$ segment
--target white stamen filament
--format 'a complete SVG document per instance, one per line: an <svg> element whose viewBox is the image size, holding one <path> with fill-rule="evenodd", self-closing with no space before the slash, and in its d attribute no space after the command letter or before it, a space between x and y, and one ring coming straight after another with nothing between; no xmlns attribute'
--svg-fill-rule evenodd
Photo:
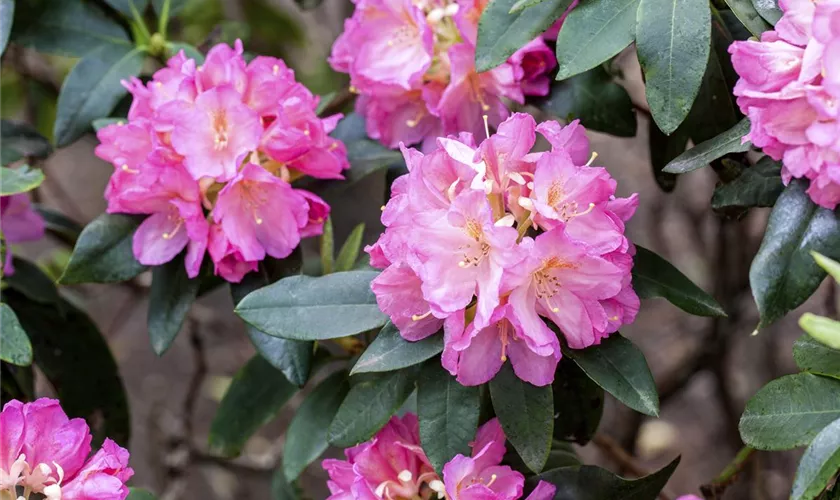
<svg viewBox="0 0 840 500"><path fill-rule="evenodd" d="M497 475L492 473L490 481L486 484L487 487L491 486L496 480L497 479Z"/></svg>
<svg viewBox="0 0 840 500"><path fill-rule="evenodd" d="M591 166L594 161L598 156L598 153L596 152L592 152L592 154L589 160L588 161L585 165L586 167Z"/></svg>
<svg viewBox="0 0 840 500"><path fill-rule="evenodd" d="M398 479L403 482L409 482L411 481L413 476L411 472L408 470L402 470L398 475Z"/></svg>
<svg viewBox="0 0 840 500"><path fill-rule="evenodd" d="M415 321L419 321L423 319L424 319L430 315L431 315L431 310L430 310L425 313L421 315L412 315L412 320Z"/></svg>
<svg viewBox="0 0 840 500"><path fill-rule="evenodd" d="M488 115L484 114L486 115L482 115L483 120L485 129L486 137L489 139L490 134L489 129ZM490 108L485 104L482 103L482 107L485 111Z"/></svg>

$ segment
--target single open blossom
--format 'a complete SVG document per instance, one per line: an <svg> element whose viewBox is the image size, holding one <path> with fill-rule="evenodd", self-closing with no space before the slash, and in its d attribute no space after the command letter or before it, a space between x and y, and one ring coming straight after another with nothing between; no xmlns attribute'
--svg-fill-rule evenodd
<svg viewBox="0 0 840 500"><path fill-rule="evenodd" d="M0 229L7 244L12 244L40 240L44 235L45 228L44 219L32 208L28 192L13 195L0 197ZM7 247L3 267L3 275L11 275L14 271L11 249Z"/></svg>
<svg viewBox="0 0 840 500"><path fill-rule="evenodd" d="M380 307L407 340L415 342L444 328L443 366L465 386L489 382L509 359L517 376L539 387L552 383L561 352L561 341L546 321L555 324L569 347L578 350L595 344L634 320L640 304L631 283L634 248L625 235L625 224L638 206L638 197L616 198L616 183L605 169L593 165L583 128L576 121L564 127L553 121L537 125L531 115L516 113L498 126L498 132L477 145L471 134L438 138L436 149L426 154L402 147L409 173L394 182L391 198L383 209L382 222L387 228L378 241L367 249L373 266L385 269L371 284ZM538 132L552 144L552 151L531 153Z"/></svg>
<svg viewBox="0 0 840 500"><path fill-rule="evenodd" d="M325 179L341 179L349 165L344 144L328 136L342 115L319 118L315 112L319 99L294 79L294 73L278 58L258 57L246 64L241 42L232 47L222 43L211 49L202 65L180 52L146 84L135 78L124 84L134 96L127 123L117 123L99 130L96 154L116 166L105 193L109 213L148 214L133 237L134 256L145 265L157 265L170 261L186 249L185 264L189 277L197 277L206 252L211 256L216 274L236 283L266 257L285 258L298 246L301 238L320 235L330 209L323 200L309 192L291 187L291 181L304 175Z"/></svg>
<svg viewBox="0 0 840 500"><path fill-rule="evenodd" d="M123 500L128 496L129 490L125 483L133 475L133 471L128 465L129 453L108 438L94 455L90 456L92 439L89 428L83 419L69 419L56 400L43 398L27 404L14 400L7 403L0 414L0 497L28 499L30 494L39 494L48 500ZM24 491L24 497L19 496L20 491Z"/></svg>
<svg viewBox="0 0 840 500"><path fill-rule="evenodd" d="M837 0L782 0L779 4L784 14L773 30L762 33L760 40L737 41L730 46L733 64L740 77L735 89L738 105L751 122L750 132L744 138L763 150L770 157L783 163L782 177L786 184L793 178L804 178L810 181L808 193L814 202L832 210L840 203L840 98L840 10Z"/></svg>
<svg viewBox="0 0 840 500"><path fill-rule="evenodd" d="M331 479L327 483L332 495L327 500L395 500L405 498L428 500L436 499L451 500L516 500L522 498L525 480L522 474L501 463L506 451L505 436L497 419L492 419L479 428L474 441L470 444L472 451L470 458L458 454L444 465L442 479L433 469L420 446L419 425L416 415L409 413L402 417L394 417L369 441L345 450L346 460L327 459L321 463ZM542 481L525 500L548 500L554 497L555 486Z"/></svg>
<svg viewBox="0 0 840 500"><path fill-rule="evenodd" d="M487 115L491 126L497 126L509 116L509 102L523 103L526 95L548 95L550 79L548 73L556 67L556 58L541 36L526 45L497 67L477 74L475 64L478 22L489 1L482 0L357 0L354 15L346 21L344 31L335 42L329 62L335 70L350 75L351 89L359 94L355 110L365 117L368 135L395 149L399 144L423 144L423 151L435 149L434 139L439 136L466 132L478 135L483 131L482 115ZM562 23L561 18L547 34L546 39L556 39L556 31Z"/></svg>

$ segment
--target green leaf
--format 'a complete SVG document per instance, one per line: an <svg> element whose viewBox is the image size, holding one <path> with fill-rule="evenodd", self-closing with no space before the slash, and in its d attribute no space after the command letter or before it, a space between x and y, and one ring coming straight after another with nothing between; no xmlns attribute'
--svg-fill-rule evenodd
<svg viewBox="0 0 840 500"><path fill-rule="evenodd" d="M812 202L806 191L807 183L795 179L785 189L777 201L771 213L762 243L752 263L750 271L750 283L761 317L758 328L765 327L803 303L812 295L826 276L826 272L815 263L809 252L813 250L823 253L831 258L840 258L840 222L835 212L819 207Z"/></svg>
<svg viewBox="0 0 840 500"><path fill-rule="evenodd" d="M755 8L751 0L725 0L727 4L738 19L749 31L754 36L759 37L765 31L773 29L761 16Z"/></svg>
<svg viewBox="0 0 840 500"><path fill-rule="evenodd" d="M633 278L633 287L638 296L642 299L661 297L688 313L700 316L712 316L725 317L726 314L721 305L684 275L675 267L660 256L653 252L637 245L632 272Z"/></svg>
<svg viewBox="0 0 840 500"><path fill-rule="evenodd" d="M83 229L81 225L64 214L56 210L46 207L37 204L35 208L39 215L44 219L46 230L53 236L65 243L71 247L75 246L77 240Z"/></svg>
<svg viewBox="0 0 840 500"><path fill-rule="evenodd" d="M531 7L543 2L545 0L517 0L515 4L511 8L509 12L511 14L513 14L523 10L526 8Z"/></svg>
<svg viewBox="0 0 840 500"><path fill-rule="evenodd" d="M648 143L654 179L659 187L665 192L671 192L675 189L677 181L677 176L663 171L664 167L674 158L684 152L688 141L691 138L686 126L679 127L673 134L669 135L664 134L657 126L655 122L649 120L648 125Z"/></svg>
<svg viewBox="0 0 840 500"><path fill-rule="evenodd" d="M19 322L13 310L6 303L0 303L0 359L6 362L19 366L27 366L31 365L33 356L32 347L29 339Z"/></svg>
<svg viewBox="0 0 840 500"><path fill-rule="evenodd" d="M33 301L14 290L4 292L4 299L14 310L23 328L27 332L33 347L34 361L56 391L56 396L69 416L85 418L94 429L94 443L101 443L106 436L125 446L129 444L130 425L127 396L114 359L104 338L90 318L64 299L60 299L58 303L46 304Z"/></svg>
<svg viewBox="0 0 840 500"><path fill-rule="evenodd" d="M750 131L750 121L745 117L739 123L729 130L712 139L701 143L680 155L669 163L662 171L677 174L686 173L706 166L713 161L731 153L747 152L752 145L748 142L742 144L742 138Z"/></svg>
<svg viewBox="0 0 840 500"><path fill-rule="evenodd" d="M138 488L129 488L129 494L126 500L156 500L156 498L153 494L146 490Z"/></svg>
<svg viewBox="0 0 840 500"><path fill-rule="evenodd" d="M336 271L350 271L356 263L361 248L363 235L364 234L365 224L361 223L354 228L342 246L335 261L335 267Z"/></svg>
<svg viewBox="0 0 840 500"><path fill-rule="evenodd" d="M205 57L197 48L189 44L180 42L167 42L167 49L170 57L177 55L180 51L184 51L186 57L195 60L197 66L204 63Z"/></svg>
<svg viewBox="0 0 840 500"><path fill-rule="evenodd" d="M394 163L404 160L399 152L386 148L377 142L366 140L360 140L347 144L348 154L348 160L352 167L344 173L346 180L340 184L345 185L355 183L373 173L383 169Z"/></svg>
<svg viewBox="0 0 840 500"><path fill-rule="evenodd" d="M557 58L559 66L557 76L557 80L563 80L596 67L616 55L635 40L636 16L640 0L591 0L580 4L570 11L557 37Z"/></svg>
<svg viewBox="0 0 840 500"><path fill-rule="evenodd" d="M52 153L52 147L49 142L38 130L26 123L7 120L0 120L0 151L2 158L2 164L6 165L26 157L44 158L48 156Z"/></svg>
<svg viewBox="0 0 840 500"><path fill-rule="evenodd" d="M338 447L350 447L369 439L383 427L413 391L417 373L417 369L408 369L365 376L363 380L352 386L329 427L328 436L329 443Z"/></svg>
<svg viewBox="0 0 840 500"><path fill-rule="evenodd" d="M603 413L604 397L604 390L593 381L570 359L561 359L556 371L552 387L554 407L554 427L553 434L555 439L575 442L581 445L588 443L597 430Z"/></svg>
<svg viewBox="0 0 840 500"><path fill-rule="evenodd" d="M334 232L331 218L329 216L324 223L322 235L320 237L320 249L321 271L323 275L331 274L333 272L334 256Z"/></svg>
<svg viewBox="0 0 840 500"><path fill-rule="evenodd" d="M715 17L712 22L712 45L715 50L710 52L699 90L688 115L682 125L694 144L699 144L705 141L713 139L722 133L726 132L738 123L738 118L725 74L725 68L734 74L733 86L738 77L732 68L730 61L731 57L727 50L732 41L730 34L719 18Z"/></svg>
<svg viewBox="0 0 840 500"><path fill-rule="evenodd" d="M298 340L323 340L353 335L384 326L386 318L379 310L369 284L378 273L373 271L348 271L315 278L307 276L291 276L253 292L241 300L234 311L249 324L270 335Z"/></svg>
<svg viewBox="0 0 840 500"><path fill-rule="evenodd" d="M288 481L293 481L304 471L307 466L317 460L328 447L327 436L328 427L338 410L349 389L346 371L339 371L328 377L309 394L297 410L287 430L283 453L283 469L285 477Z"/></svg>
<svg viewBox="0 0 840 500"><path fill-rule="evenodd" d="M58 100L54 136L59 147L69 145L90 129L93 120L107 116L120 100L128 92L119 81L139 75L145 58L145 52L141 49L123 45L106 45L92 51L84 56L74 67L63 83Z"/></svg>
<svg viewBox="0 0 840 500"><path fill-rule="evenodd" d="M189 2L189 0L169 0L169 15L174 16L185 7ZM167 0L151 0L151 2L155 12L159 15L162 13L164 4Z"/></svg>
<svg viewBox="0 0 840 500"><path fill-rule="evenodd" d="M101 283L121 282L133 278L147 269L134 258L132 247L132 236L142 220L138 217L119 214L102 214L84 228L79 238L65 270L58 282L66 285L92 282Z"/></svg>
<svg viewBox="0 0 840 500"><path fill-rule="evenodd" d="M28 0L17 5L11 40L19 44L31 47L41 52L74 57L80 57L93 50L104 45L121 45L129 49L130 39L124 29L91 2L59 0Z"/></svg>
<svg viewBox="0 0 840 500"><path fill-rule="evenodd" d="M745 169L737 178L716 188L712 197L711 204L712 208L718 210L733 207L772 207L784 189L781 177L781 165L768 157L764 157L753 166Z"/></svg>
<svg viewBox="0 0 840 500"><path fill-rule="evenodd" d="M800 461L795 477L791 495L791 500L813 500L826 488L829 482L840 468L840 419L837 419L822 430L813 440L806 450Z"/></svg>
<svg viewBox="0 0 840 500"><path fill-rule="evenodd" d="M793 356L797 366L802 370L821 375L840 378L840 350L828 346L806 334L795 341L793 348Z"/></svg>
<svg viewBox="0 0 840 500"><path fill-rule="evenodd" d="M105 0L105 2L118 11L128 17L132 17L132 5L141 15L148 5L148 0Z"/></svg>
<svg viewBox="0 0 840 500"><path fill-rule="evenodd" d="M739 428L742 439L746 445L761 450L785 450L808 445L817 434L827 425L840 417L840 380L807 373L801 373L782 377L772 381L759 390L748 402L740 421Z"/></svg>
<svg viewBox="0 0 840 500"><path fill-rule="evenodd" d="M666 134L674 132L687 116L699 91L709 57L711 43L710 14L709 4L704 0L641 0L637 14L636 37L637 52L646 80L646 95L653 118L660 129Z"/></svg>
<svg viewBox="0 0 840 500"><path fill-rule="evenodd" d="M475 65L478 72L487 71L505 62L512 54L525 45L546 29L565 12L572 0L545 0L538 4L513 14L509 13L517 0L491 0L484 10L479 21L477 35Z"/></svg>
<svg viewBox="0 0 840 500"><path fill-rule="evenodd" d="M840 284L840 263L823 255L816 251L812 251L811 254L818 265L822 268L836 281Z"/></svg>
<svg viewBox="0 0 840 500"><path fill-rule="evenodd" d="M14 257L13 264L15 271L12 275L3 277L7 284L13 289L19 292L31 300L45 304L55 304L59 302L60 297L57 289L50 277L45 274L38 266L28 261Z"/></svg>
<svg viewBox="0 0 840 500"><path fill-rule="evenodd" d="M225 457L234 457L239 455L248 439L264 425L273 419L288 400L299 390L286 379L284 375L257 354L237 373L223 398L212 422L209 437L209 446L213 452Z"/></svg>
<svg viewBox="0 0 840 500"><path fill-rule="evenodd" d="M490 392L494 410L507 438L529 469L538 473L543 469L548 457L552 441L554 409L551 386L537 387L518 378L514 372L510 363L505 363L499 372L489 383Z"/></svg>
<svg viewBox="0 0 840 500"><path fill-rule="evenodd" d="M14 14L15 3L14 0L0 0L0 56L4 53L11 33Z"/></svg>
<svg viewBox="0 0 840 500"><path fill-rule="evenodd" d="M540 104L541 108L567 121L578 119L587 128L622 137L635 137L637 126L632 101L624 88L613 81L609 73L600 66L563 81L554 83L547 98Z"/></svg>
<svg viewBox="0 0 840 500"><path fill-rule="evenodd" d="M563 467L547 471L529 479L527 484L531 487L535 487L539 480L547 481L557 487L553 500L655 500L680 462L678 457L662 469L647 476L633 480L627 480L599 467L585 465L573 467Z"/></svg>
<svg viewBox="0 0 840 500"><path fill-rule="evenodd" d="M271 484L271 500L299 500L300 496L298 491L295 486L286 479L282 464L273 472Z"/></svg>
<svg viewBox="0 0 840 500"><path fill-rule="evenodd" d="M23 165L17 168L0 167L0 196L7 196L27 192L37 188L44 181L44 173L39 169L32 169L27 165Z"/></svg>
<svg viewBox="0 0 840 500"><path fill-rule="evenodd" d="M372 343L367 347L351 370L351 374L370 372L380 372L397 370L418 364L439 354L443 349L443 340L441 335L437 334L415 342L408 341L402 338L397 328L389 321L382 329Z"/></svg>
<svg viewBox="0 0 840 500"><path fill-rule="evenodd" d="M126 123L126 118L114 117L116 118L99 118L92 121L91 125L96 133L97 132L102 129L108 126L115 124L119 124L121 125Z"/></svg>
<svg viewBox="0 0 840 500"><path fill-rule="evenodd" d="M441 365L440 360L432 359L423 365L417 384L417 408L419 423L420 440L423 450L436 471L441 472L444 464L457 455L471 456L469 443L474 440L478 426L481 402L479 386L467 387L462 385L447 371Z"/></svg>
<svg viewBox="0 0 840 500"><path fill-rule="evenodd" d="M779 21L782 16L782 12L780 9L776 0L752 0L752 4L761 17L773 26Z"/></svg>
<svg viewBox="0 0 840 500"><path fill-rule="evenodd" d="M147 320L150 339L152 347L156 354L160 356L164 354L174 340L181 329L191 305L196 299L201 279L190 279L187 274L183 259L179 256L164 264L153 268Z"/></svg>
<svg viewBox="0 0 840 500"><path fill-rule="evenodd" d="M825 345L834 349L840 349L840 322L828 318L815 315L811 313L805 313L799 320L800 327L808 333L811 337Z"/></svg>
<svg viewBox="0 0 840 500"><path fill-rule="evenodd" d="M573 349L563 349L565 353L597 384L627 406L637 411L650 416L659 416L659 401L657 389L643 353L630 341L618 333L614 333L599 344L581 350Z"/></svg>

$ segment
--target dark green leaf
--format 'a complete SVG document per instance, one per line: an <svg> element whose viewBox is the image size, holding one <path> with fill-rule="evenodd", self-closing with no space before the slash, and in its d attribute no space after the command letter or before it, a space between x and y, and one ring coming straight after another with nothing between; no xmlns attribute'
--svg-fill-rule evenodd
<svg viewBox="0 0 840 500"><path fill-rule="evenodd" d="M188 4L189 0L169 0L169 15L174 16ZM164 4L167 0L151 0L154 10L159 16L162 13Z"/></svg>
<svg viewBox="0 0 840 500"><path fill-rule="evenodd" d="M552 85L549 96L539 105L542 109L567 121L578 119L587 128L622 137L635 137L637 126L632 101L624 88L613 81L609 73L600 66L591 70Z"/></svg>
<svg viewBox="0 0 840 500"><path fill-rule="evenodd" d="M490 70L506 61L512 54L525 45L546 29L565 12L572 0L547 0L513 14L510 13L512 7L516 4L517 0L491 0L483 12L479 21L476 48L475 66L478 72Z"/></svg>
<svg viewBox="0 0 840 500"><path fill-rule="evenodd" d="M581 350L569 349L564 351L594 382L630 408L650 416L659 416L659 401L656 387L643 353L631 342L618 333L614 333L599 344Z"/></svg>
<svg viewBox="0 0 840 500"><path fill-rule="evenodd" d="M471 456L469 443L474 440L478 426L480 407L480 395L478 386L470 387L463 386L447 371L441 365L440 360L432 359L423 365L417 385L417 405L421 444L426 455L437 472L441 473L444 464L457 455Z"/></svg>
<svg viewBox="0 0 840 500"><path fill-rule="evenodd" d="M148 0L103 0L108 4L115 9L128 17L132 17L132 5L141 15L148 5Z"/></svg>
<svg viewBox="0 0 840 500"><path fill-rule="evenodd" d="M153 268L147 322L152 347L156 354L161 355L167 350L181 329L191 305L195 300L199 289L200 279L190 279L187 275L183 259L177 256L167 263Z"/></svg>
<svg viewBox="0 0 840 500"><path fill-rule="evenodd" d="M745 152L749 150L751 145L749 142L742 144L742 138L750 131L750 121L745 117L734 127L714 138L699 144L675 158L662 171L675 174L686 173L706 166L713 161L731 153Z"/></svg>
<svg viewBox="0 0 840 500"><path fill-rule="evenodd" d="M435 356L443 350L443 340L441 334L436 334L419 341L411 342L402 338L396 326L389 321L382 329L374 340L362 354L352 369L351 374L369 372L380 372L396 370L415 365Z"/></svg>
<svg viewBox="0 0 840 500"><path fill-rule="evenodd" d="M741 22L731 10L723 10L716 13L720 16L723 22L731 34L734 40L741 41L747 40L753 36L750 32Z"/></svg>
<svg viewBox="0 0 840 500"><path fill-rule="evenodd" d="M23 165L15 168L0 167L0 196L7 196L27 192L36 188L44 181L44 173L39 169L32 169L27 165Z"/></svg>
<svg viewBox="0 0 840 500"><path fill-rule="evenodd" d="M46 304L53 304L58 303L60 298L57 288L51 279L36 265L28 261L14 257L13 262L15 273L9 276L4 276L4 279L11 288L19 292L31 300Z"/></svg>
<svg viewBox="0 0 840 500"><path fill-rule="evenodd" d="M801 370L832 377L840 378L840 351L827 346L813 338L809 334L805 334L795 341L793 348L793 354L796 364Z"/></svg>
<svg viewBox="0 0 840 500"><path fill-rule="evenodd" d="M603 413L604 395L603 389L595 383L570 359L562 359L558 365L552 386L554 406L554 429L553 434L555 439L575 442L582 445L586 444L596 432Z"/></svg>
<svg viewBox="0 0 840 500"><path fill-rule="evenodd" d="M12 399L16 399L20 401L31 401L35 399L34 382L34 374L32 366L22 367L12 365L8 363L0 362L0 396L4 402Z"/></svg>
<svg viewBox="0 0 840 500"><path fill-rule="evenodd" d="M751 0L725 0L730 9L738 19L750 32L754 36L759 37L763 32L771 29L771 26L763 19L755 8Z"/></svg>
<svg viewBox="0 0 840 500"><path fill-rule="evenodd" d="M299 390L286 379L284 375L257 354L237 373L222 400L211 425L209 440L209 446L213 452L225 457L233 457L239 455L247 440L264 425L274 418L286 402Z"/></svg>
<svg viewBox="0 0 840 500"><path fill-rule="evenodd" d="M295 0L295 2L301 9L308 10L316 8L321 4L323 0Z"/></svg>
<svg viewBox="0 0 840 500"><path fill-rule="evenodd" d="M679 456L667 466L660 470L647 476L633 480L628 480L615 475L608 471L594 466L563 467L545 472L529 479L527 484L532 488L541 480L549 482L557 487L554 500L655 500L680 462Z"/></svg>
<svg viewBox="0 0 840 500"><path fill-rule="evenodd" d="M683 126L694 144L699 144L712 139L729 130L738 123L734 105L725 75L723 62L729 65L730 57L726 50L731 42L731 36L728 31L721 23L719 19L715 18L712 23L713 46L716 50L710 52L701 85L695 100ZM722 55L726 58L721 62L717 51L718 46L722 47Z"/></svg>
<svg viewBox="0 0 840 500"><path fill-rule="evenodd" d="M102 214L84 228L75 247L67 267L58 282L66 285L92 282L101 283L119 282L129 280L147 269L134 258L132 247L132 237L141 220L139 217L119 214Z"/></svg>
<svg viewBox="0 0 840 500"><path fill-rule="evenodd" d="M772 207L784 189L781 177L781 165L768 157L764 157L753 166L744 170L737 178L730 182L719 186L715 189L711 202L712 208L717 210L732 207Z"/></svg>
<svg viewBox="0 0 840 500"><path fill-rule="evenodd" d="M364 380L353 385L341 405L329 427L328 440L330 444L340 447L350 447L369 439L383 427L413 391L417 370L411 368L397 371L365 376Z"/></svg>
<svg viewBox="0 0 840 500"><path fill-rule="evenodd" d="M813 440L806 450L798 466L791 494L791 500L813 500L825 489L831 479L840 468L840 419L837 419L822 430Z"/></svg>
<svg viewBox="0 0 840 500"><path fill-rule="evenodd" d="M664 298L681 309L692 314L700 316L714 316L725 317L726 313L721 306L709 295L697 286L670 263L655 253L637 245L632 272L634 289L641 299L660 297Z"/></svg>
<svg viewBox="0 0 840 500"><path fill-rule="evenodd" d="M610 59L633 42L635 38L636 16L640 0L591 0L582 3L574 8L569 14L560 31L557 40L558 80L562 80L591 69Z"/></svg>
<svg viewBox="0 0 840 500"><path fill-rule="evenodd" d="M819 207L812 202L806 191L807 183L795 179L785 189L778 199L770 216L762 244L752 263L750 271L750 283L761 317L759 328L765 327L803 303L812 295L826 276L826 272L814 261L809 253L812 249L835 259L840 258L840 220L835 212Z"/></svg>
<svg viewBox="0 0 840 500"><path fill-rule="evenodd" d="M573 446L570 443L554 439L544 470L549 470L561 467L580 466L581 462L575 453ZM533 474L516 452L512 447L508 447L502 462L527 476L531 476Z"/></svg>
<svg viewBox="0 0 840 500"><path fill-rule="evenodd" d="M554 409L551 386L537 387L518 378L514 372L510 363L505 363L499 372L489 383L493 407L507 438L530 470L540 472L547 461L552 441Z"/></svg>
<svg viewBox="0 0 840 500"><path fill-rule="evenodd" d="M125 500L156 500L156 498L153 494L146 490L138 488L130 488L129 496Z"/></svg>
<svg viewBox="0 0 840 500"><path fill-rule="evenodd" d="M30 340L20 324L13 310L6 303L0 303L0 359L6 362L19 366L29 366L32 362L33 355Z"/></svg>
<svg viewBox="0 0 840 500"><path fill-rule="evenodd" d="M5 120L0 120L0 150L2 158L2 164L6 165L26 157L44 158L48 156L52 153L52 147L47 139L42 135L33 127L26 123Z"/></svg>
<svg viewBox="0 0 840 500"><path fill-rule="evenodd" d="M186 57L195 60L197 66L203 64L205 57L197 48L187 43L175 42L171 42L167 44L167 49L171 57L176 55L183 50Z"/></svg>
<svg viewBox="0 0 840 500"><path fill-rule="evenodd" d="M373 292L370 288L370 282L379 273L371 271L349 271L315 278L306 276L291 276L251 293L240 302L235 312L251 325L270 335L298 340L316 340L329 339L352 335L383 326L387 318L379 311Z"/></svg>
<svg viewBox="0 0 840 500"><path fill-rule="evenodd" d="M346 179L341 185L354 183L375 172L383 169L396 162L402 161L402 156L399 152L391 150L374 141L368 140L360 140L347 144L348 154L348 159L352 168L344 173Z"/></svg>
<svg viewBox="0 0 840 500"><path fill-rule="evenodd" d="M646 80L646 95L654 121L665 134L673 133L687 116L698 93L708 61L711 43L710 14L709 4L704 0L641 0L637 16L636 35L637 52Z"/></svg>
<svg viewBox="0 0 840 500"><path fill-rule="evenodd" d="M15 4L14 0L0 0L0 56L4 53L11 33Z"/></svg>
<svg viewBox="0 0 840 500"><path fill-rule="evenodd" d="M800 373L782 377L772 381L762 388L748 401L739 425L740 434L745 444L751 447L762 450L784 450L807 445L827 425L840 417L840 380L807 373Z"/></svg>
<svg viewBox="0 0 840 500"><path fill-rule="evenodd" d="M672 135L665 135L657 126L655 122L651 121L648 124L648 142L654 178L658 186L665 192L670 192L675 189L677 181L677 176L663 171L664 167L673 159L685 151L686 145L690 137L687 129L685 126L678 128Z"/></svg>
<svg viewBox="0 0 840 500"><path fill-rule="evenodd" d="M58 100L54 134L58 146L63 147L73 142L90 129L91 124L95 119L107 116L127 91L120 82L140 73L145 56L144 50L123 45L105 45L86 54L74 67L63 83Z"/></svg>
<svg viewBox="0 0 840 500"><path fill-rule="evenodd" d="M63 408L69 416L85 418L94 429L95 442L100 444L106 436L124 446L128 445L130 426L127 397L114 359L105 340L96 326L87 315L61 298L57 304L46 304L35 302L12 290L4 294L4 299L14 310L31 341L34 353L34 361L55 389Z"/></svg>
<svg viewBox="0 0 840 500"><path fill-rule="evenodd" d="M44 220L46 229L52 235L72 247L75 245L83 229L81 225L64 214L60 212L41 205L36 205L35 209Z"/></svg>
<svg viewBox="0 0 840 500"><path fill-rule="evenodd" d="M124 29L91 2L59 0L28 0L18 4L15 14L15 21L12 32L12 41L24 45L32 47L39 51L74 57L80 57L93 50L104 45L121 45L130 49L130 40Z"/></svg>
<svg viewBox="0 0 840 500"><path fill-rule="evenodd" d="M361 248L365 225L363 223L356 226L350 234L342 246L335 260L335 270L339 272L344 271L349 271L354 268Z"/></svg>
<svg viewBox="0 0 840 500"><path fill-rule="evenodd" d="M327 435L328 428L338 409L349 390L346 371L338 371L327 378L308 395L296 412L287 430L283 453L283 470L287 481L293 481L328 448Z"/></svg>
<svg viewBox="0 0 840 500"><path fill-rule="evenodd" d="M778 6L777 0L752 0L752 3L757 12L770 24L774 26L782 16L782 12Z"/></svg>

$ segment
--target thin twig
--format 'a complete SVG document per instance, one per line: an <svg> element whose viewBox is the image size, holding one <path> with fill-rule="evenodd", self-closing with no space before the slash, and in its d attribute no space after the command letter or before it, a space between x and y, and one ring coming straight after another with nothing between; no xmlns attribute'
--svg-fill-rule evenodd
<svg viewBox="0 0 840 500"><path fill-rule="evenodd" d="M724 469L718 476L709 483L705 484L700 487L702 493L707 500L716 500L721 497L728 487L733 484L749 459L753 456L755 449L745 446L740 450L732 461Z"/></svg>

